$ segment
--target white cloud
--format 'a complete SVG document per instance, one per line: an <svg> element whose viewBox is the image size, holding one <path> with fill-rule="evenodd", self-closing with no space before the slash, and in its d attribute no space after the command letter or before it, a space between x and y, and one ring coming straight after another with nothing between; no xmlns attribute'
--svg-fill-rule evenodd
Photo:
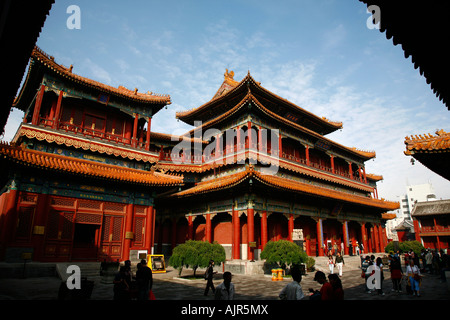
<svg viewBox="0 0 450 320"><path fill-rule="evenodd" d="M112 84L112 80L110 74L104 69L90 59L89 58L85 58L82 63L81 69L82 69L81 75L82 74L87 77L100 82L110 85Z"/></svg>

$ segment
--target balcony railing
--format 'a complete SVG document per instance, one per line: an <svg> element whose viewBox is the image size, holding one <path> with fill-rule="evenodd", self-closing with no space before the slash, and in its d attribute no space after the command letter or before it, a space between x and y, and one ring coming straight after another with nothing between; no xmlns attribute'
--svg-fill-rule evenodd
<svg viewBox="0 0 450 320"><path fill-rule="evenodd" d="M101 130L84 127L78 125L72 124L74 123L60 121L57 125L57 129L85 136L94 137L106 140L112 142L121 143L125 145L129 145L131 143L131 139L125 137L121 135L105 132L105 130ZM46 118L40 118L39 124L45 127L53 127L53 121ZM146 143L140 143L140 147L143 148Z"/></svg>

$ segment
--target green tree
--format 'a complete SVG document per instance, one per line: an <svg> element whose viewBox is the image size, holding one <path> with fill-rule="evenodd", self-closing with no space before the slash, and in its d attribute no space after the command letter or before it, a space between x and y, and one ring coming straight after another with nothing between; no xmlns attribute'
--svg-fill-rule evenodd
<svg viewBox="0 0 450 320"><path fill-rule="evenodd" d="M306 263L308 259L307 254L296 244L292 242L285 240L281 240L277 241L268 241L264 249L261 253L261 259L265 259L267 264L271 264L273 263L284 269L288 266L298 265L302 263Z"/></svg>
<svg viewBox="0 0 450 320"><path fill-rule="evenodd" d="M424 248L423 245L419 242L415 240L413 241L409 241L399 242L398 247L400 252L403 253L407 252L411 250L416 254L419 255ZM391 242L385 247L385 252L388 253L392 251L393 253L394 249L394 244L395 243Z"/></svg>
<svg viewBox="0 0 450 320"><path fill-rule="evenodd" d="M203 268L208 266L210 259L214 261L216 265L219 265L226 260L224 247L217 243L212 243L201 241L189 240L183 244L181 244L174 248L172 255L169 260L169 265L170 265L178 269L181 276L182 267L190 267L193 269L195 278L197 268Z"/></svg>

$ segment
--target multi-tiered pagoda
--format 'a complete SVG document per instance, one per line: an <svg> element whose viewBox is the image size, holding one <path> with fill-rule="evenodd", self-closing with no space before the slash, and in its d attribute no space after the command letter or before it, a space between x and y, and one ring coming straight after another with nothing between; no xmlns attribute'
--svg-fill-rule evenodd
<svg viewBox="0 0 450 320"><path fill-rule="evenodd" d="M233 80L234 73L226 71L224 82L211 100L197 108L177 114L177 118L196 127L185 135L187 143L180 143L169 161L160 161L154 168L174 173L182 173L185 177L185 186L177 192L160 198L155 237L160 252L165 246L172 247L186 239L199 239L207 241L217 241L225 247L228 259L249 260L257 259L260 252L269 240L299 240L308 254L313 256L326 254L330 248L343 248L345 254L355 253L355 246L362 244L367 252L381 252L387 242L384 226L385 220L392 217L383 213L398 208L398 203L378 199L376 184L383 177L366 173L365 162L375 157L375 153L344 146L327 138L327 134L342 128L342 124L319 117L267 90L248 73L241 82ZM204 142L191 143L195 138Z"/></svg>

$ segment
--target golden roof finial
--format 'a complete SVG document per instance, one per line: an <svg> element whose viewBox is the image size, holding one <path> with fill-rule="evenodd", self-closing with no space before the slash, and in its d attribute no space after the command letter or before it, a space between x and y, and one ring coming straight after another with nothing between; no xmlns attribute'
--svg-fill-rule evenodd
<svg viewBox="0 0 450 320"><path fill-rule="evenodd" d="M226 71L224 75L225 79L229 79L234 80L234 71L230 70L232 71L228 71L228 69L226 69Z"/></svg>

